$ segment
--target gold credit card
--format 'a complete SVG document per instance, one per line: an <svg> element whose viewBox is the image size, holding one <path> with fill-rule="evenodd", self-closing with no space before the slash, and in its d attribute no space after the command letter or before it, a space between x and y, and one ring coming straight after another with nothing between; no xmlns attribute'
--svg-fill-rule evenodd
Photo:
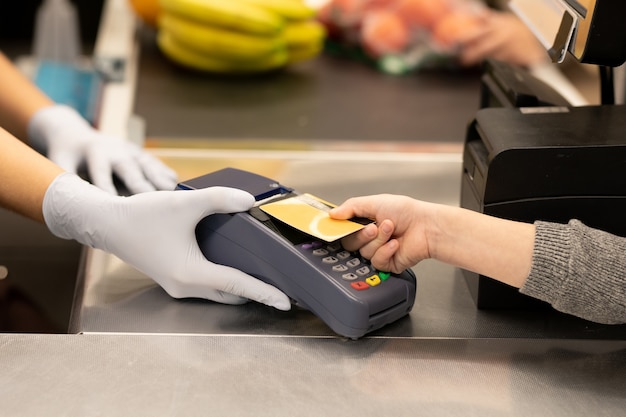
<svg viewBox="0 0 626 417"><path fill-rule="evenodd" d="M318 238L327 242L332 242L348 235L362 229L365 225L352 220L343 220L333 219L329 217L328 213L334 205L310 194L303 194L262 205L259 207L267 214L307 234Z"/></svg>

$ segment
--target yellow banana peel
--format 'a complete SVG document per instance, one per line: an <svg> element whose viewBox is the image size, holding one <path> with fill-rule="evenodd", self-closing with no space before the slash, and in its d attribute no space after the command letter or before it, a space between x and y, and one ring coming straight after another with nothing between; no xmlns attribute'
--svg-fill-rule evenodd
<svg viewBox="0 0 626 417"><path fill-rule="evenodd" d="M303 45L291 47L288 48L288 64L293 64L304 61L309 60L315 57L321 53L323 49L323 42L316 43L312 43L307 45Z"/></svg>
<svg viewBox="0 0 626 417"><path fill-rule="evenodd" d="M174 62L180 65L191 69L222 74L247 74L252 73L265 72L277 69L287 64L289 58L287 50L279 50L255 61L244 62L228 60L208 54L199 53L186 47L177 41L167 32L163 31L159 31L157 38L157 43L161 51L170 59Z"/></svg>
<svg viewBox="0 0 626 417"><path fill-rule="evenodd" d="M250 73L265 72L293 63L313 58L321 52L326 34L324 26L312 18L315 11L305 4L303 0L160 0L161 10L158 25L157 44L164 55L181 66L197 70L216 73Z"/></svg>
<svg viewBox="0 0 626 417"><path fill-rule="evenodd" d="M268 9L240 0L159 0L162 11L169 13L204 24L241 31L247 33L262 35L276 35L284 28L285 19L280 15Z"/></svg>
<svg viewBox="0 0 626 417"><path fill-rule="evenodd" d="M282 33L284 39L288 46L305 46L312 43L316 44L322 42L326 35L326 30L322 24L314 20L307 20L309 21L292 22L286 25L286 26Z"/></svg>
<svg viewBox="0 0 626 417"><path fill-rule="evenodd" d="M235 0L252 5L255 5L276 13L288 20L307 20L313 18L315 15L315 10L307 5L303 0Z"/></svg>
<svg viewBox="0 0 626 417"><path fill-rule="evenodd" d="M206 24L202 24L167 13L162 13L159 19L159 29L166 32L184 46L197 52L232 60L249 61L259 59L286 47L286 41L280 36L258 36L226 29Z"/></svg>

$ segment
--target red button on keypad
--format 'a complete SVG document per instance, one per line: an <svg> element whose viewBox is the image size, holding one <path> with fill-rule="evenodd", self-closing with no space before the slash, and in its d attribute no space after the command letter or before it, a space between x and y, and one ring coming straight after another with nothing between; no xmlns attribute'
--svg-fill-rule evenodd
<svg viewBox="0 0 626 417"><path fill-rule="evenodd" d="M359 290L365 290L371 287L366 283L362 281L358 281L356 282L352 282L351 285L354 289Z"/></svg>

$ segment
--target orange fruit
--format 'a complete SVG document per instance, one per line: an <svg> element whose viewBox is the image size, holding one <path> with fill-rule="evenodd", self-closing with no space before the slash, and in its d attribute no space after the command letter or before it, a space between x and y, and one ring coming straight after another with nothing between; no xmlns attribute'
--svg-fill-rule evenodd
<svg viewBox="0 0 626 417"><path fill-rule="evenodd" d="M129 3L136 15L149 25L157 28L157 22L160 11L160 7L159 0L128 0Z"/></svg>
<svg viewBox="0 0 626 417"><path fill-rule="evenodd" d="M361 41L364 48L371 54L376 57L391 53L397 53L403 50L407 45L409 41L409 31L404 21L395 13L388 10L381 9L379 10L374 10L366 14L361 30Z"/></svg>
<svg viewBox="0 0 626 417"><path fill-rule="evenodd" d="M480 28L480 18L476 14L468 12L456 12L447 15L437 22L432 31L432 36L435 42L444 47L452 47L465 39L467 35L472 33L476 30Z"/></svg>
<svg viewBox="0 0 626 417"><path fill-rule="evenodd" d="M450 9L447 0L398 0L396 7L397 13L410 24L427 28L431 28L441 19L450 12Z"/></svg>

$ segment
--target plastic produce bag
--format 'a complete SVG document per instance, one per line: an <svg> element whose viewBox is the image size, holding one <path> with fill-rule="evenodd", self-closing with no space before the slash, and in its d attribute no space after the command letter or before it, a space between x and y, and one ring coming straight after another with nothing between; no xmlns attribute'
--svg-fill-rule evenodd
<svg viewBox="0 0 626 417"><path fill-rule="evenodd" d="M455 65L455 57L458 43L465 33L476 29L480 24L482 14L487 10L487 6L476 0L330 0L318 11L318 18L326 27L328 33L327 50L341 54L363 59L376 65L381 71L391 74L403 74L425 68Z"/></svg>

